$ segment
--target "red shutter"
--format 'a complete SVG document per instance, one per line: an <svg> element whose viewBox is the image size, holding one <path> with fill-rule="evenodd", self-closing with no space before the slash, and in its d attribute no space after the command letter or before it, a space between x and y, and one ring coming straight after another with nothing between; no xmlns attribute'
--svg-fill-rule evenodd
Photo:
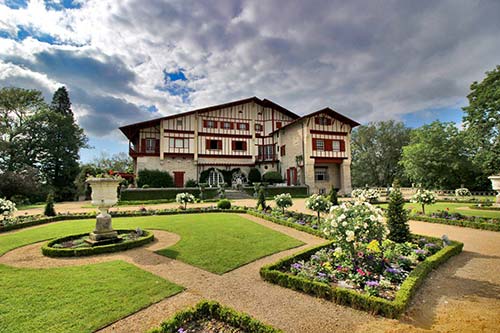
<svg viewBox="0 0 500 333"><path fill-rule="evenodd" d="M282 127L282 122L276 122L276 128L278 129Z"/></svg>
<svg viewBox="0 0 500 333"><path fill-rule="evenodd" d="M317 140L316 138L312 138L312 148L313 150L317 150L317 146L316 142Z"/></svg>
<svg viewBox="0 0 500 333"><path fill-rule="evenodd" d="M221 150L222 148L222 140L218 140L217 143L217 149Z"/></svg>
<svg viewBox="0 0 500 333"><path fill-rule="evenodd" d="M236 142L234 141L231 142L232 150L235 150L236 146Z"/></svg>
<svg viewBox="0 0 500 333"><path fill-rule="evenodd" d="M332 145L332 140L328 140L328 139L324 141L325 143L324 142L325 146L325 151L331 151L333 150Z"/></svg>
<svg viewBox="0 0 500 333"><path fill-rule="evenodd" d="M234 122L230 122L230 129L234 129Z"/></svg>
<svg viewBox="0 0 500 333"><path fill-rule="evenodd" d="M214 121L214 128L218 128L218 123L220 122ZM221 127L222 127L222 126L221 125Z"/></svg>
<svg viewBox="0 0 500 333"><path fill-rule="evenodd" d="M290 180L291 182L290 175L290 169L287 169L286 171L286 175L287 185L289 186L291 185Z"/></svg>
<svg viewBox="0 0 500 333"><path fill-rule="evenodd" d="M343 152L345 151L345 142L344 140L340 140L340 151Z"/></svg>
<svg viewBox="0 0 500 333"><path fill-rule="evenodd" d="M141 152L146 152L146 139L141 139L140 153Z"/></svg>
<svg viewBox="0 0 500 333"><path fill-rule="evenodd" d="M206 139L206 146L205 148L206 150L210 149L210 140L208 139Z"/></svg>
<svg viewBox="0 0 500 333"><path fill-rule="evenodd" d="M247 143L245 140L243 143L243 150L246 151L247 149Z"/></svg>
<svg viewBox="0 0 500 333"><path fill-rule="evenodd" d="M159 152L160 150L160 139L156 139L155 146L155 152Z"/></svg>
<svg viewBox="0 0 500 333"><path fill-rule="evenodd" d="M203 127L206 128L207 128L207 120L203 120Z"/></svg>
<svg viewBox="0 0 500 333"><path fill-rule="evenodd" d="M319 117L315 117L315 124L319 125L320 121L319 122Z"/></svg>

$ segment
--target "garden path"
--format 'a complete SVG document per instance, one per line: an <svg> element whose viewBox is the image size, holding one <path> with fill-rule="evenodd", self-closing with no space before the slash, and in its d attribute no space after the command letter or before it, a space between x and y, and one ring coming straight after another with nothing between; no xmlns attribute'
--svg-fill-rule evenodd
<svg viewBox="0 0 500 333"><path fill-rule="evenodd" d="M162 231L154 231L159 240L150 246L119 253L85 258L53 259L42 257L39 249L40 243L14 250L0 257L0 263L18 266L44 267L81 264L112 260L124 260L154 274L186 287L186 291L148 307L105 328L101 332L142 332L157 325L177 311L189 305L193 305L202 298L216 300L228 306L247 313L286 332L449 332L496 332L500 324L498 315L500 308L500 233L412 221L411 226L413 232L435 236L446 234L451 238L465 243L464 252L433 272L418 291L410 307L400 321L371 316L364 312L345 307L265 282L259 276L260 267L308 247L322 243L324 240L302 232L243 214L242 216L265 226L301 240L306 245L263 258L222 275L217 275L166 257L150 252L171 245L178 241L178 236Z"/></svg>

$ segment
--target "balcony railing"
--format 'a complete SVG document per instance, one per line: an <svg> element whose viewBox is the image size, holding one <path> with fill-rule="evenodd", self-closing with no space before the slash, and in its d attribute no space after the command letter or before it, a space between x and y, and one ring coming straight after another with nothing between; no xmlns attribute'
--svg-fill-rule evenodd
<svg viewBox="0 0 500 333"><path fill-rule="evenodd" d="M257 161L273 161L277 159L276 156L276 154L265 154L263 155L257 155Z"/></svg>

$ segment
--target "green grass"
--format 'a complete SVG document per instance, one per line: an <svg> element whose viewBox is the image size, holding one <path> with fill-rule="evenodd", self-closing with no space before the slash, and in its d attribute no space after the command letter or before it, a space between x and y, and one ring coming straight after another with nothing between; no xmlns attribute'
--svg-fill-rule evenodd
<svg viewBox="0 0 500 333"><path fill-rule="evenodd" d="M117 261L90 265L47 269L21 269L0 265L0 327L0 331L13 333L18 332L91 332L162 299L182 291L183 288L125 262Z"/></svg>
<svg viewBox="0 0 500 333"><path fill-rule="evenodd" d="M500 218L500 211L476 210L467 208L471 205L467 203L439 202L432 205L426 205L425 210L426 214L432 213L441 210L447 210L448 207L449 212L456 212L466 216L473 216L491 218ZM414 203L406 203L404 208L411 209L416 212L421 212L421 205ZM380 207L387 208L387 204L380 204Z"/></svg>
<svg viewBox="0 0 500 333"><path fill-rule="evenodd" d="M181 238L180 242L169 248L158 252L163 255L180 260L214 273L221 274L264 256L304 244L295 239L248 220L235 214L225 213L211 213L209 214L196 214L119 218L113 218L113 224L116 229L133 229L137 227L164 230L178 234ZM40 227L18 231L0 236L0 255L12 249L32 243L66 235L82 233L93 229L96 221L92 220L77 220L45 225Z"/></svg>

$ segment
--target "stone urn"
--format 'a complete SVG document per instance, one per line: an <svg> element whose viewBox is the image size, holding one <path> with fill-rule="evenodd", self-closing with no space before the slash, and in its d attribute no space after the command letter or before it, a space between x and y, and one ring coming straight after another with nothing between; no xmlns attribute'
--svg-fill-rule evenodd
<svg viewBox="0 0 500 333"><path fill-rule="evenodd" d="M498 193L496 197L496 201L494 205L494 206L499 207L500 207L500 175L495 175L488 177L492 183L492 186L493 190L497 191Z"/></svg>
<svg viewBox="0 0 500 333"><path fill-rule="evenodd" d="M119 241L118 234L112 227L112 220L111 216L108 212L109 208L115 205L118 201L117 189L121 181L119 178L103 178L91 177L86 180L92 189L91 199L92 199L91 203L96 206L100 212L96 218L96 227L94 231L90 233L88 242L93 245L100 245L112 243Z"/></svg>

